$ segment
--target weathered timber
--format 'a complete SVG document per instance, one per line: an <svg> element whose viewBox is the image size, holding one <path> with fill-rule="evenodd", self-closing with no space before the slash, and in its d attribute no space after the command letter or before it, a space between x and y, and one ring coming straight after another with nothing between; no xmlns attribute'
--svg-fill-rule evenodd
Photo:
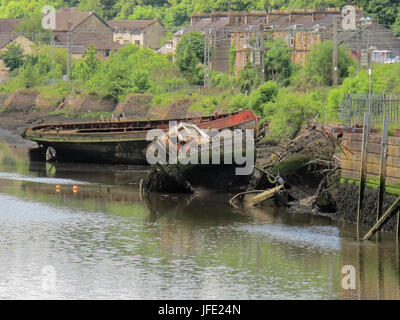
<svg viewBox="0 0 400 320"><path fill-rule="evenodd" d="M387 220L398 208L400 204L400 196L384 214L378 221L367 233L363 238L363 240L367 240L371 238L383 225Z"/></svg>
<svg viewBox="0 0 400 320"><path fill-rule="evenodd" d="M396 231L396 240L399 241L399 237L400 225L400 210L398 210L397 213Z"/></svg>
<svg viewBox="0 0 400 320"><path fill-rule="evenodd" d="M342 142L342 145L347 148L353 152L360 152L362 146L361 142L357 141L352 141L350 142L346 140ZM381 144L379 143L368 143L367 152L370 153L377 154L381 155ZM400 149L399 147L400 145L396 145L388 144L388 156L399 157L400 157Z"/></svg>
<svg viewBox="0 0 400 320"><path fill-rule="evenodd" d="M361 158L360 179L360 183L358 203L357 216L357 238L359 234L359 228L362 211L364 196L366 178L367 170L366 172L367 149L369 132L369 128L370 122L369 113L365 113L364 116L363 135L361 153Z"/></svg>
<svg viewBox="0 0 400 320"><path fill-rule="evenodd" d="M382 151L380 161L380 175L379 192L378 196L377 217L377 222L382 214L382 210L383 200L385 190L386 178L386 169L387 171L386 162L387 153L388 139L388 121L386 117L385 116L383 123L382 138L381 147Z"/></svg>
<svg viewBox="0 0 400 320"><path fill-rule="evenodd" d="M342 166L341 164L342 169L346 170L355 171L359 171L361 166L361 162L344 159L343 161L342 159ZM380 164L370 163L367 162L366 167L367 173L370 174L377 175L379 176L381 171L380 168ZM386 165L386 176L388 176L400 179L400 168L396 167L393 167L389 165Z"/></svg>
<svg viewBox="0 0 400 320"><path fill-rule="evenodd" d="M349 152L346 152L342 153L342 162L348 160L358 162L361 160L361 153L359 152L353 151L353 154L349 154ZM397 169L398 170L400 170L400 158L391 156L387 156L386 159L387 166L393 167ZM373 154L369 153L367 156L367 164L380 164L380 155L378 154Z"/></svg>
<svg viewBox="0 0 400 320"><path fill-rule="evenodd" d="M253 206L262 202L274 196L276 192L277 192L283 188L283 185L280 185L276 187L266 191L252 198L249 203L250 206Z"/></svg>
<svg viewBox="0 0 400 320"><path fill-rule="evenodd" d="M362 140L362 133L344 133L342 137L342 142L347 141L357 142L361 142ZM379 144L381 141L381 135L376 133L374 134L371 133L369 137L369 142L371 143L375 143ZM391 145L400 145L400 136L389 136L388 139L388 144Z"/></svg>

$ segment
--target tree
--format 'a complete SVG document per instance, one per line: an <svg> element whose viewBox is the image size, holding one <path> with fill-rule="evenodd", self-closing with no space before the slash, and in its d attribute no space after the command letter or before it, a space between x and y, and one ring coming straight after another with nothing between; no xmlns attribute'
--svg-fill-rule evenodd
<svg viewBox="0 0 400 320"><path fill-rule="evenodd" d="M0 54L0 58L4 61L6 67L10 69L10 71L17 69L23 65L24 61L24 56L23 51L20 45L18 44L11 43L4 52Z"/></svg>
<svg viewBox="0 0 400 320"><path fill-rule="evenodd" d="M281 40L276 40L268 43L265 45L270 48L266 51L264 63L265 63L265 74L266 80L270 80L275 81L286 84L288 80L291 75L292 71L291 51L289 47Z"/></svg>
<svg viewBox="0 0 400 320"><path fill-rule="evenodd" d="M236 81L237 82L237 86L239 86L241 92L245 94L250 94L251 90L255 88L260 84L261 80L259 76L252 66L248 65L246 65L244 69L243 69L239 72L238 77Z"/></svg>
<svg viewBox="0 0 400 320"><path fill-rule="evenodd" d="M182 37L178 44L176 51L176 62L179 69L191 83L196 84L200 84L201 82L200 69L198 65L203 63L204 57L204 36L199 32L189 32Z"/></svg>
<svg viewBox="0 0 400 320"><path fill-rule="evenodd" d="M46 33L50 34L49 30L46 30L42 28L42 15L43 14L39 13L26 18L22 21L16 25L13 31L17 33Z"/></svg>
<svg viewBox="0 0 400 320"><path fill-rule="evenodd" d="M317 82L317 84L331 86L332 84L332 59L333 45L332 41L327 41L319 44L313 47L307 57L307 62L305 68L305 73L308 80ZM339 45L338 50L338 68L339 84L345 78L349 75L349 67L355 64L355 61L350 56L348 48Z"/></svg>
<svg viewBox="0 0 400 320"><path fill-rule="evenodd" d="M75 66L72 73L72 77L81 81L84 82L89 80L97 70L99 68L100 62L96 55L97 51L93 44L90 45L90 46L85 52L83 56L83 60L79 61Z"/></svg>
<svg viewBox="0 0 400 320"><path fill-rule="evenodd" d="M277 83L272 81L269 81L259 86L256 90L252 92L249 98L249 107L258 114L261 115L263 114L263 105L269 102L274 100L278 93L278 88Z"/></svg>
<svg viewBox="0 0 400 320"><path fill-rule="evenodd" d="M392 29L396 36L400 36L400 10L399 10L394 24L392 25Z"/></svg>
<svg viewBox="0 0 400 320"><path fill-rule="evenodd" d="M379 22L387 26L391 26L395 22L397 14L399 10L399 0L360 0L358 5L362 7L365 15L369 15L373 18L379 19Z"/></svg>

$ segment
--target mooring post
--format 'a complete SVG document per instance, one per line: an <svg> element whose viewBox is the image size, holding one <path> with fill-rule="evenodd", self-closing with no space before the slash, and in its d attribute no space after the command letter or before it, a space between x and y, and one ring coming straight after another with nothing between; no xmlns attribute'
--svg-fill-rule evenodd
<svg viewBox="0 0 400 320"><path fill-rule="evenodd" d="M384 214L379 220L368 232L364 237L363 240L367 240L371 238L377 230L378 231L384 225L389 217L399 208L400 204L400 196Z"/></svg>
<svg viewBox="0 0 400 320"><path fill-rule="evenodd" d="M388 120L386 116L385 115L383 122L382 137L381 142L381 146L380 169L380 179L378 199L377 212L377 216L376 221L380 221L379 220L382 214L383 201L385 189L386 179L386 164L388 144Z"/></svg>
<svg viewBox="0 0 400 320"><path fill-rule="evenodd" d="M141 179L139 185L139 197L140 201L142 201L143 189L143 179Z"/></svg>
<svg viewBox="0 0 400 320"><path fill-rule="evenodd" d="M359 194L357 214L357 239L359 239L359 230L361 219L362 209L364 197L367 166L366 167L367 157L367 148L369 136L370 122L370 115L367 111L364 115L363 129L362 144L361 156L360 179L360 183Z"/></svg>
<svg viewBox="0 0 400 320"><path fill-rule="evenodd" d="M399 241L399 236L400 220L400 210L398 211L397 212L397 217L396 232L396 240L398 244Z"/></svg>

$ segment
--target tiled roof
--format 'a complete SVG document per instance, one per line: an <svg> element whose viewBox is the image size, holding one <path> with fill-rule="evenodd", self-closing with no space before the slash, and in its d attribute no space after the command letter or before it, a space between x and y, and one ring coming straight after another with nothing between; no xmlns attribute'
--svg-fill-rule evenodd
<svg viewBox="0 0 400 320"><path fill-rule="evenodd" d="M92 44L99 50L113 50L113 49L117 50L123 46L113 41L112 38L103 34L95 32L80 32L78 33L72 33L70 41L72 45L78 46L82 46L86 49ZM68 34L64 32L57 33L55 39L57 44L66 46L68 43Z"/></svg>
<svg viewBox="0 0 400 320"><path fill-rule="evenodd" d="M119 29L126 29L131 30L140 29L144 29L156 22L160 22L157 20L109 20L108 23L111 27Z"/></svg>
<svg viewBox="0 0 400 320"><path fill-rule="evenodd" d="M15 26L23 20L21 19L0 19L0 34L3 33L12 33Z"/></svg>
<svg viewBox="0 0 400 320"><path fill-rule="evenodd" d="M12 42L12 35L10 34L0 34L0 49L7 45L11 40Z"/></svg>
<svg viewBox="0 0 400 320"><path fill-rule="evenodd" d="M56 26L55 31L65 31L72 30L91 15L95 13L91 12L83 11L78 11L74 10L72 11L58 10L56 13Z"/></svg>

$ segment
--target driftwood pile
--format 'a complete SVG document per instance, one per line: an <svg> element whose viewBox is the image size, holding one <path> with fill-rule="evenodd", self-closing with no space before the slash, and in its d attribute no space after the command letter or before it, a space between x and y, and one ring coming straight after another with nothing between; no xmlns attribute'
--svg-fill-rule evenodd
<svg viewBox="0 0 400 320"><path fill-rule="evenodd" d="M312 120L311 119L302 129L296 137L284 145L267 147L262 159L258 158L251 182L246 191L250 193L256 190L261 190L267 193L275 189L274 196L278 197L283 194L291 202L303 207L313 208L316 204L320 209L329 211L334 210L336 185L340 166L340 158L337 153L340 148L340 141L330 133L326 133L322 124ZM233 200L245 199L244 193L235 196ZM274 189L281 184L284 184L284 188Z"/></svg>

